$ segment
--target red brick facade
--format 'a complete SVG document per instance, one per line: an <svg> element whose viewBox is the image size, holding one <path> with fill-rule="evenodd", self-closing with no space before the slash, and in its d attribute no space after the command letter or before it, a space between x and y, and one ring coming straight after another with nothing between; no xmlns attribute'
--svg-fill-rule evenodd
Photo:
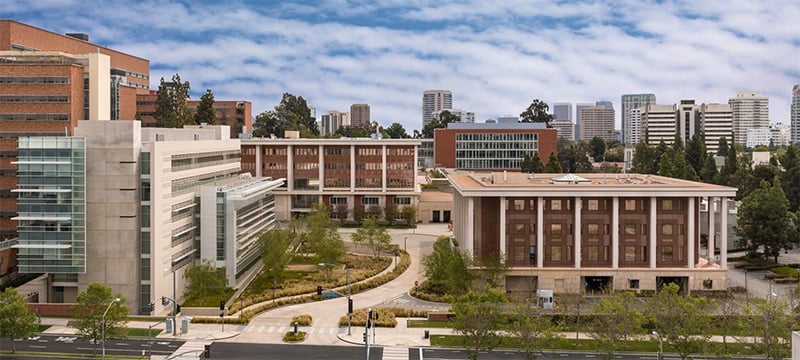
<svg viewBox="0 0 800 360"><path fill-rule="evenodd" d="M486 129L436 129L434 133L434 159L436 167L453 168L458 168L457 164L456 139L458 134L535 134L538 138L538 153L544 164L546 164L550 154L557 152L557 130L552 128L546 129L494 129L488 128ZM476 169L477 170L521 170L519 169L486 168Z"/></svg>
<svg viewBox="0 0 800 360"><path fill-rule="evenodd" d="M216 125L227 125L231 127L231 137L237 138L240 132L248 134L252 132L252 104L248 101L224 101L216 100L213 106L215 110L217 119ZM146 94L139 94L136 98L136 103L133 112L140 117L144 127L153 127L157 124L154 115L157 97L157 91L153 90ZM195 115L200 100L190 100L187 104L188 109Z"/></svg>

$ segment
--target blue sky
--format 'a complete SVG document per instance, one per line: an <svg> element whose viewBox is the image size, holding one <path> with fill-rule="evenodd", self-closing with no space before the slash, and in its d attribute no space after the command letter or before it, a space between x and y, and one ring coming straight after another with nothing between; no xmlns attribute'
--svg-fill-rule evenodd
<svg viewBox="0 0 800 360"><path fill-rule="evenodd" d="M198 98L209 87L218 99L252 101L254 115L277 106L284 91L302 96L321 113L331 110L349 111L350 103L369 103L373 119L385 126L398 121L410 132L421 127L421 97L425 89L451 89L454 107L475 112L478 121L521 112L536 98L549 102L591 102L610 99L619 112L620 95L627 93L655 92L659 104L671 104L683 99L694 99L699 103L725 103L740 90L756 90L769 97L771 122L788 123L792 85L800 83L800 2L778 0L680 1L450 1L395 0L375 1L184 1L0 0L0 16L60 33L81 32L89 34L90 41L151 60L151 88L156 89L160 77L170 78L174 73L191 82L193 98Z"/></svg>

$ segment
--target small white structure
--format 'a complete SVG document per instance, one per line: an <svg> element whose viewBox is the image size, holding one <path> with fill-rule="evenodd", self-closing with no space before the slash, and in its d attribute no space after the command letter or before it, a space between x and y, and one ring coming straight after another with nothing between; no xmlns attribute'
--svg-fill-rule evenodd
<svg viewBox="0 0 800 360"><path fill-rule="evenodd" d="M540 307L544 309L554 309L554 303L553 290L545 290L541 289L537 291L537 302Z"/></svg>

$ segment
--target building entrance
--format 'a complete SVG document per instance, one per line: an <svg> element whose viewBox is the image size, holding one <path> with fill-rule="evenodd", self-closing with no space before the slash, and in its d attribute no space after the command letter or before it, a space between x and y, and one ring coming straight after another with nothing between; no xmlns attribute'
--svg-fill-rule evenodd
<svg viewBox="0 0 800 360"><path fill-rule="evenodd" d="M586 295L596 295L604 293L609 292L613 289L613 277L607 276L588 276L583 278L584 282L584 291Z"/></svg>

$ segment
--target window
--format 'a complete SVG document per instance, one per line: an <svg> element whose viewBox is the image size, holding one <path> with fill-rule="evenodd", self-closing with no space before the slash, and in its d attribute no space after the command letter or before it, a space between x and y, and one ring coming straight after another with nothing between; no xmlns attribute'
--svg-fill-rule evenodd
<svg viewBox="0 0 800 360"><path fill-rule="evenodd" d="M629 279L629 288L632 289L638 289L639 287L639 279Z"/></svg>
<svg viewBox="0 0 800 360"><path fill-rule="evenodd" d="M393 199L393 203L396 205L410 205L411 203L411 198L409 197L396 197Z"/></svg>
<svg viewBox="0 0 800 360"><path fill-rule="evenodd" d="M587 260L591 262L597 262L599 259L599 250L598 246L589 246L587 249Z"/></svg>
<svg viewBox="0 0 800 360"><path fill-rule="evenodd" d="M559 246L551 246L551 261L562 261L561 251L561 247Z"/></svg>
<svg viewBox="0 0 800 360"><path fill-rule="evenodd" d="M525 233L525 224L514 224L513 227L513 231L514 235L524 235Z"/></svg>
<svg viewBox="0 0 800 360"><path fill-rule="evenodd" d="M662 235L673 235L673 230L674 232L673 225L674 224L663 224L662 227L661 231Z"/></svg>
<svg viewBox="0 0 800 360"><path fill-rule="evenodd" d="M636 256L635 247L633 246L626 246L624 249L624 257L626 262L635 262L636 260Z"/></svg>
<svg viewBox="0 0 800 360"><path fill-rule="evenodd" d="M662 210L669 211L673 210L673 204L672 200L662 200Z"/></svg>
<svg viewBox="0 0 800 360"><path fill-rule="evenodd" d="M588 200L587 209L591 211L595 211L598 210L598 206L599 202L597 199L591 199L593 200Z"/></svg>
<svg viewBox="0 0 800 360"><path fill-rule="evenodd" d="M673 247L671 246L663 246L662 249L662 261L673 261Z"/></svg>
<svg viewBox="0 0 800 360"><path fill-rule="evenodd" d="M331 197L330 200L330 204L333 205L346 205L347 203L347 198L345 197Z"/></svg>
<svg viewBox="0 0 800 360"><path fill-rule="evenodd" d="M560 200L552 200L550 201L551 205L551 210L556 211L560 211L562 208L562 201Z"/></svg>
<svg viewBox="0 0 800 360"><path fill-rule="evenodd" d="M713 280L709 279L705 279L707 280L703 280L703 288L709 290L713 288Z"/></svg>
<svg viewBox="0 0 800 360"><path fill-rule="evenodd" d="M599 233L599 224L588 224L587 227L587 234L590 235L598 235Z"/></svg>
<svg viewBox="0 0 800 360"><path fill-rule="evenodd" d="M636 235L636 224L625 224L625 235Z"/></svg>
<svg viewBox="0 0 800 360"><path fill-rule="evenodd" d="M379 199L376 197L363 197L361 200L362 205L379 205Z"/></svg>
<svg viewBox="0 0 800 360"><path fill-rule="evenodd" d="M678 235L684 235L685 233L685 229L684 224L678 224Z"/></svg>
<svg viewBox="0 0 800 360"><path fill-rule="evenodd" d="M518 199L513 201L513 209L516 210L524 210L525 202L524 200L520 200Z"/></svg>
<svg viewBox="0 0 800 360"><path fill-rule="evenodd" d="M624 205L624 209L627 211L635 211L636 209L636 200L625 200Z"/></svg>
<svg viewBox="0 0 800 360"><path fill-rule="evenodd" d="M562 233L562 224L550 224L551 232L550 230L551 235L561 235Z"/></svg>

